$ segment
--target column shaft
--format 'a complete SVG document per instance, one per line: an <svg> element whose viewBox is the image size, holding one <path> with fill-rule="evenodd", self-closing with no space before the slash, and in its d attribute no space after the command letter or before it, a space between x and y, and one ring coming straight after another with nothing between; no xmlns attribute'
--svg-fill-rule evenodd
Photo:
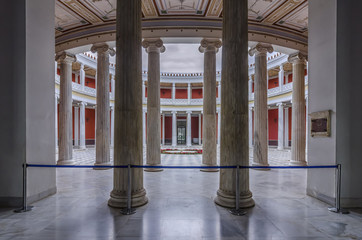
<svg viewBox="0 0 362 240"><path fill-rule="evenodd" d="M172 113L172 145L174 148L177 144L177 118L176 113L174 110Z"/></svg>
<svg viewBox="0 0 362 240"><path fill-rule="evenodd" d="M187 111L187 123L186 138L186 144L189 148L192 144L191 139L191 111Z"/></svg>
<svg viewBox="0 0 362 240"><path fill-rule="evenodd" d="M302 166L306 165L305 154L305 136L306 132L305 123L305 91L304 68L305 58L302 54L298 53L289 56L289 61L293 63L293 79L292 108L292 135L291 158L290 165L295 165Z"/></svg>
<svg viewBox="0 0 362 240"><path fill-rule="evenodd" d="M72 157L73 144L72 143L72 63L76 60L75 56L67 54L64 52L56 55L60 62L60 93L59 116L59 156L57 164L60 165L70 165L74 164Z"/></svg>
<svg viewBox="0 0 362 240"><path fill-rule="evenodd" d="M162 39L145 39L142 44L148 54L148 73L147 96L147 134L146 165L156 166L161 164L161 151L160 147L161 139L161 129L160 108L160 53L165 51L163 44ZM144 171L162 171L162 169L148 168Z"/></svg>
<svg viewBox="0 0 362 240"><path fill-rule="evenodd" d="M80 104L80 116L79 120L80 124L79 129L79 133L80 137L79 138L80 142L79 145L80 149L84 149L86 148L85 141L85 104L86 103L82 102Z"/></svg>
<svg viewBox="0 0 362 240"><path fill-rule="evenodd" d="M248 136L248 32L248 4L247 0L229 0L223 2L223 32L222 71L221 118L221 134L220 157L220 165L248 165L249 159ZM220 183L215 202L222 206L231 208L235 207L235 181L236 169L220 169ZM252 194L249 189L249 169L241 169L239 181L240 199L240 208L255 206L252 198Z"/></svg>
<svg viewBox="0 0 362 240"><path fill-rule="evenodd" d="M142 127L142 88L141 51L141 42L142 38L141 33L141 0L137 0L127 1L117 0L116 27L116 63L115 110L115 134L114 157L114 165L120 165L135 164L139 165L143 164ZM128 174L127 169L114 169L114 186L108 204L112 207L127 207L127 184ZM143 184L143 173L142 169L132 168L132 207L144 205L148 202Z"/></svg>
<svg viewBox="0 0 362 240"><path fill-rule="evenodd" d="M221 126L221 112L220 109L217 113L218 117L218 131L217 129L218 140L217 142L220 146L220 138L221 132L220 134Z"/></svg>
<svg viewBox="0 0 362 240"><path fill-rule="evenodd" d="M289 107L286 107L284 111L284 141L285 147L289 147Z"/></svg>
<svg viewBox="0 0 362 240"><path fill-rule="evenodd" d="M74 108L74 146L77 147L79 146L79 108L80 107L76 106Z"/></svg>
<svg viewBox="0 0 362 240"><path fill-rule="evenodd" d="M111 110L111 128L110 132L111 136L110 139L110 143L111 147L114 147L114 107L111 107L110 112Z"/></svg>
<svg viewBox="0 0 362 240"><path fill-rule="evenodd" d="M202 122L201 118L202 114L199 114L199 136L198 134L199 138L198 136L199 145L201 145L202 144L201 135L202 124L200 123L202 123L201 120Z"/></svg>
<svg viewBox="0 0 362 240"><path fill-rule="evenodd" d="M253 147L253 109L251 108L249 108L249 114L248 112L249 121L248 119L249 127L249 147Z"/></svg>
<svg viewBox="0 0 362 240"><path fill-rule="evenodd" d="M253 160L253 165L260 166L268 166L268 117L267 94L268 75L267 68L267 52L272 52L273 48L268 44L264 44L258 43L254 48L250 49L249 53L251 56L255 54L255 66L254 89L254 137Z"/></svg>
<svg viewBox="0 0 362 240"><path fill-rule="evenodd" d="M110 83L109 66L109 54L114 55L114 50L109 49L108 45L104 43L93 44L91 50L93 53L97 52L97 87L96 89L97 93L96 100L97 104L96 117L96 156L95 165L111 165L110 160L110 111L109 113L110 106L110 102L109 87ZM103 168L94 168L97 169L105 169Z"/></svg>
<svg viewBox="0 0 362 240"><path fill-rule="evenodd" d="M281 103L280 103L276 105L278 105L278 150L283 150L284 148L284 111L283 104Z"/></svg>

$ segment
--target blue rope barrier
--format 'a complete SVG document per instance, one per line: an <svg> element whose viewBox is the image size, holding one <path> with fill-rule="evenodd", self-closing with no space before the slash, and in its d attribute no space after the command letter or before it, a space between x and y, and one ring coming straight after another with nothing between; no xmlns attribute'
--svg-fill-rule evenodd
<svg viewBox="0 0 362 240"><path fill-rule="evenodd" d="M138 165L131 165L131 168L144 168L167 169L233 169L237 168L237 165L233 166L160 166ZM30 167L53 168L127 168L129 165L111 165L107 166L97 165L60 165L30 164L26 164L26 167ZM317 166L239 166L239 168L244 169L310 169L334 168L338 168L338 165L321 165Z"/></svg>

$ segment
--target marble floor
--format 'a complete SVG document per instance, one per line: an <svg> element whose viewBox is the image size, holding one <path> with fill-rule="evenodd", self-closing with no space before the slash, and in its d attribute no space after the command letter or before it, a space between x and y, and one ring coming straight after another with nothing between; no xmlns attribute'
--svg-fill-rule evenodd
<svg viewBox="0 0 362 240"><path fill-rule="evenodd" d="M203 172L192 169L167 169L162 172L144 172L144 184L149 200L148 204L137 209L136 214L128 216L121 215L119 210L108 207L107 202L112 186L112 170L72 169L57 169L57 194L32 204L35 208L29 212L18 214L13 213L11 209L0 209L0 240L10 239L59 240L69 240L97 239L101 240L120 239L150 239L154 240L183 239L187 240L200 239L337 239L362 239L362 215L356 211L346 215L332 213L327 210L328 205L305 195L307 171L302 169L261 171L255 170L250 170L250 186L256 206L247 210L247 214L243 216L233 216L225 209L214 204L213 199L218 188L219 174ZM163 165L201 165L201 155L162 155ZM91 159L92 151L82 151ZM324 169L332 174L334 170Z"/></svg>

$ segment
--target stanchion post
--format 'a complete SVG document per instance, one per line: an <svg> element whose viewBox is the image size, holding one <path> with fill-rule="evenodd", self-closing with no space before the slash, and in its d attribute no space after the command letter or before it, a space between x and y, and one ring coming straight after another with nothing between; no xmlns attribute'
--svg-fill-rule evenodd
<svg viewBox="0 0 362 240"><path fill-rule="evenodd" d="M14 210L15 213L20 213L30 211L32 210L33 206L27 206L27 164L25 163L22 165L23 169L23 204L22 208Z"/></svg>
<svg viewBox="0 0 362 240"><path fill-rule="evenodd" d="M342 209L340 205L341 191L341 164L337 164L336 173L335 191L335 207L332 207L328 208L329 211L337 213L348 214L349 212L348 210L344 209Z"/></svg>
<svg viewBox="0 0 362 240"><path fill-rule="evenodd" d="M131 215L137 212L133 209L131 204L132 200L131 198L132 192L132 177L131 164L128 164L128 173L127 196L127 207L123 209L121 209L121 214L126 215Z"/></svg>
<svg viewBox="0 0 362 240"><path fill-rule="evenodd" d="M234 215L241 216L246 214L246 212L240 209L240 193L239 176L240 167L238 164L236 168L235 178L236 182L235 183L235 209L230 209L229 212Z"/></svg>

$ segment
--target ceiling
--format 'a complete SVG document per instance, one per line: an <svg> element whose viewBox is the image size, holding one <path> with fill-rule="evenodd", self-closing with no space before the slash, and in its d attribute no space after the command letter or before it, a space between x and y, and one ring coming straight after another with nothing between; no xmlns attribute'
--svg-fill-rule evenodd
<svg viewBox="0 0 362 240"><path fill-rule="evenodd" d="M180 38L185 37L217 37L221 38L222 18L223 11L222 6L222 0L142 0L142 28L144 37ZM114 41L115 35L116 0L55 0L55 26L57 51L102 41ZM300 50L307 48L308 25L308 0L248 0L249 24L249 41L264 41L286 47L293 47Z"/></svg>

